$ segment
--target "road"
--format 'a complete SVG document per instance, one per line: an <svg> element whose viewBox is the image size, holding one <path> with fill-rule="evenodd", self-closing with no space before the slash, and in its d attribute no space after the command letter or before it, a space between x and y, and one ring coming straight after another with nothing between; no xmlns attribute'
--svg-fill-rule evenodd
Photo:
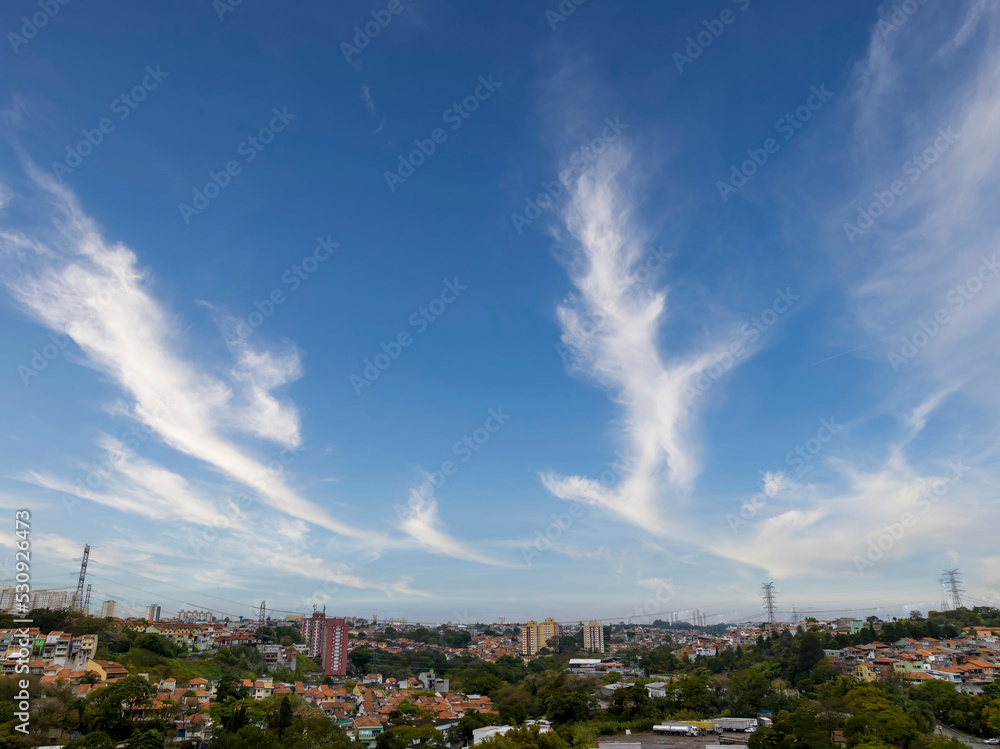
<svg viewBox="0 0 1000 749"><path fill-rule="evenodd" d="M967 735L938 722L938 732L948 737L956 739L975 749L992 749L991 745L986 744L984 740Z"/></svg>

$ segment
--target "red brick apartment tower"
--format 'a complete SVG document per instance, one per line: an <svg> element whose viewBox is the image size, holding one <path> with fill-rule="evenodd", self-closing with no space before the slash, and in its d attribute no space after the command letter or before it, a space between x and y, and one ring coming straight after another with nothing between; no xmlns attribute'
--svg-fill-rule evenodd
<svg viewBox="0 0 1000 749"><path fill-rule="evenodd" d="M303 634L310 658L319 658L325 674L336 676L346 676L348 637L348 628L344 618L330 618L324 613L315 612L303 620Z"/></svg>

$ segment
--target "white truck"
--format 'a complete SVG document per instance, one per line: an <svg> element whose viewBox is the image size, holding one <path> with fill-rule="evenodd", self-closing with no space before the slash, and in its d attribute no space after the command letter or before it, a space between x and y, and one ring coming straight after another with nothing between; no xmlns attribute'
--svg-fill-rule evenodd
<svg viewBox="0 0 1000 749"><path fill-rule="evenodd" d="M697 726L685 723L666 723L664 724L654 725L652 730L654 734L659 734L697 736L699 735L699 730Z"/></svg>
<svg viewBox="0 0 1000 749"><path fill-rule="evenodd" d="M758 727L758 720L755 718L742 718L727 717L723 718L717 718L713 719L714 723L720 728L725 731L738 732L751 732Z"/></svg>

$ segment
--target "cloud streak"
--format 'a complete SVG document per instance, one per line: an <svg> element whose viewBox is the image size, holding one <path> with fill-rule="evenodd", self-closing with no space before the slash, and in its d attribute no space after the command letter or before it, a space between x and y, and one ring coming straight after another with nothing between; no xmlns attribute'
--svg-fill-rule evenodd
<svg viewBox="0 0 1000 749"><path fill-rule="evenodd" d="M84 364L110 378L130 399L129 410L135 419L151 428L173 449L202 461L229 478L254 489L260 499L280 511L342 535L360 537L366 533L330 515L326 510L296 494L270 466L254 458L228 435L233 432L246 432L289 449L301 445L297 413L293 406L279 402L272 390L299 375L298 353L281 356L245 349L229 384L185 358L177 333L180 327L150 293L148 273L140 268L136 254L124 245L107 241L68 190L29 164L28 173L51 207L47 226L33 233L4 229L0 234L7 266L17 263L20 274L5 273L5 280L15 299L30 316L50 329L69 336L81 350ZM156 418L165 409L168 418Z"/></svg>
<svg viewBox="0 0 1000 749"><path fill-rule="evenodd" d="M442 527L437 505L429 475L421 485L410 489L407 507L400 512L399 528L418 546L432 553L440 554L462 560L503 567L515 566L481 553L447 533Z"/></svg>
<svg viewBox="0 0 1000 749"><path fill-rule="evenodd" d="M555 497L598 505L637 526L658 532L668 528L663 501L690 491L700 471L699 448L695 435L697 402L691 398L695 381L726 353L725 344L711 343L689 354L663 354L659 347L660 332L668 316L667 289L655 290L637 282L635 274L644 257L642 239L629 198L622 185L631 158L625 147L612 147L591 171L577 179L564 220L576 247L566 266L575 290L557 309L564 345L572 352L574 370L609 391L622 412L623 441L635 456L634 465L613 488L587 477L542 473L543 484ZM591 321L603 320L591 333Z"/></svg>

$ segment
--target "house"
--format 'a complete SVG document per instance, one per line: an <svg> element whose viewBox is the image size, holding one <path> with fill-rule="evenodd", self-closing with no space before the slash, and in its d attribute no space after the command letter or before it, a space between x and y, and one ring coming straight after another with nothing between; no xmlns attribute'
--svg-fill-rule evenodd
<svg viewBox="0 0 1000 749"><path fill-rule="evenodd" d="M872 682L877 680L881 677L881 673L878 668L873 664L865 662L857 663L852 672L852 675L861 680L867 682Z"/></svg>
<svg viewBox="0 0 1000 749"><path fill-rule="evenodd" d="M199 712L175 721L175 727L177 731L176 739L180 741L196 743L203 743L209 741L212 733L210 724L211 720L205 713Z"/></svg>
<svg viewBox="0 0 1000 749"><path fill-rule="evenodd" d="M370 749L374 747L378 737L383 731L383 726L381 722L373 717L366 715L354 719L353 724L355 740L366 745Z"/></svg>
<svg viewBox="0 0 1000 749"><path fill-rule="evenodd" d="M262 700L273 695L275 690L274 683L271 679L258 679L252 684L253 692L253 700Z"/></svg>
<svg viewBox="0 0 1000 749"><path fill-rule="evenodd" d="M94 672L102 682L114 681L129 675L128 669L119 663L109 661L90 659L87 663L86 670Z"/></svg>
<svg viewBox="0 0 1000 749"><path fill-rule="evenodd" d="M665 682L650 682L645 685L646 689L650 698L659 697L666 697L667 695L666 689L667 685Z"/></svg>
<svg viewBox="0 0 1000 749"><path fill-rule="evenodd" d="M473 745L480 743L495 736L504 734L514 727L507 725L505 726L486 726L479 728L473 729Z"/></svg>

